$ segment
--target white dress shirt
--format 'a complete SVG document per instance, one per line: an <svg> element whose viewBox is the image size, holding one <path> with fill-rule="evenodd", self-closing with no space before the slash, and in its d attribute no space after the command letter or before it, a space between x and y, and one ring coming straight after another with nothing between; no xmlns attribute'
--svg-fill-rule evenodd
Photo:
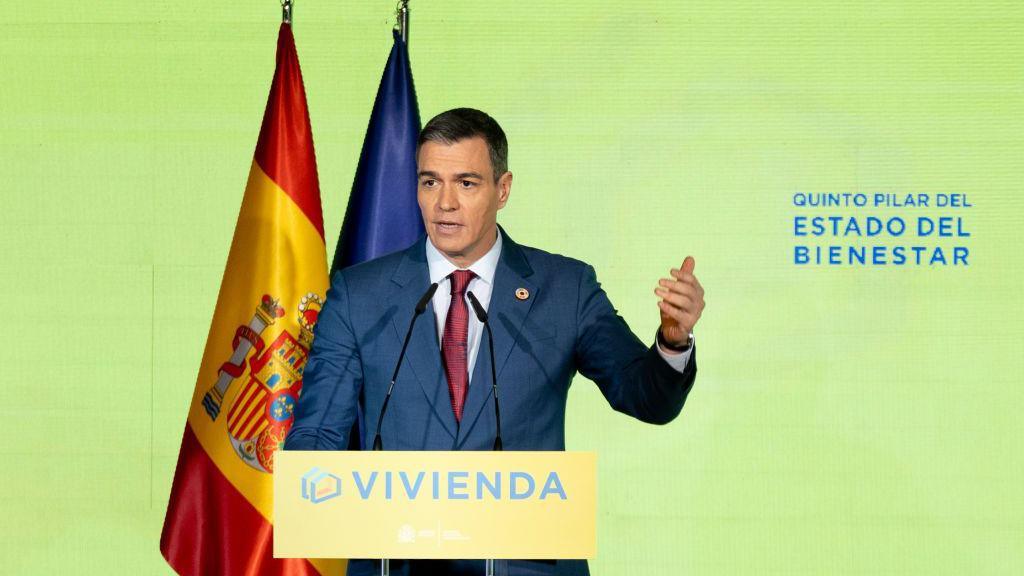
<svg viewBox="0 0 1024 576"><path fill-rule="evenodd" d="M432 304L436 321L435 325L439 343L442 341L445 323L451 300L451 283L449 275L459 268L446 258L432 243L428 236L426 244L426 255L430 283L438 283L438 287L432 299ZM488 310L494 282L497 265L500 258L503 241L499 232L495 242L487 253L464 269L470 270L476 275L467 286L467 292L472 291L484 309ZM476 316L467 297L466 302L469 318L467 341L467 365L469 381L471 383L476 359L482 336L483 326ZM683 353L673 353L665 351L659 344L657 348L658 352L672 368L680 372L684 371L691 355L692 347Z"/></svg>

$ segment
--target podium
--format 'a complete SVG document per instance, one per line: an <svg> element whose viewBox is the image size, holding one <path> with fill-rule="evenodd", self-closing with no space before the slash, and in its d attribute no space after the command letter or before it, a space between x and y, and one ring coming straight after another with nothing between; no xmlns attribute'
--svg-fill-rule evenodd
<svg viewBox="0 0 1024 576"><path fill-rule="evenodd" d="M279 558L488 559L591 559L596 554L596 455L592 452L524 452L280 451L275 454L274 489L274 556ZM382 561L382 572L387 572L387 561Z"/></svg>

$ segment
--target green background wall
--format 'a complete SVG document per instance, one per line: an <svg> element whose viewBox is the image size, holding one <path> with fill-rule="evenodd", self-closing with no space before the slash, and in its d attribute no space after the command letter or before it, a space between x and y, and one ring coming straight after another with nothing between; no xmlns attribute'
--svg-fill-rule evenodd
<svg viewBox="0 0 1024 576"><path fill-rule="evenodd" d="M516 241L589 260L633 330L648 340L657 323L654 282L692 253L709 304L697 328L700 375L682 416L666 428L642 425L610 410L594 385L580 379L573 388L568 421L568 447L600 452L599 557L592 563L594 574L1008 574L1024 572L1023 329L1024 311L1019 230L1024 221L1024 10L1019 2L468 2L413 0L411 55L422 117L463 104L490 111L509 133L514 194L499 218ZM184 421L271 80L279 11L278 2L61 1L6 5L0 47L0 296L3 308L0 480L0 574L168 574L157 545ZM295 28L318 154L329 251L333 250L372 102L390 44L393 2L298 1ZM792 264L792 194L797 191L967 193L970 267L799 267Z"/></svg>

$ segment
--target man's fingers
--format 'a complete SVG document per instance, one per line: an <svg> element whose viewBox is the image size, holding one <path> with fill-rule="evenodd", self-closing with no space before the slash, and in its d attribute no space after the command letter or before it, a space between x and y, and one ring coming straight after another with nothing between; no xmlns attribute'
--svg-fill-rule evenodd
<svg viewBox="0 0 1024 576"><path fill-rule="evenodd" d="M685 274L692 274L695 266L695 259L691 256L687 256L684 260L682 267L682 272Z"/></svg>
<svg viewBox="0 0 1024 576"><path fill-rule="evenodd" d="M697 308L696 304L696 300L693 295L674 292L671 292L663 288L659 288L655 290L655 294L676 307L688 310L692 310Z"/></svg>
<svg viewBox="0 0 1024 576"><path fill-rule="evenodd" d="M692 283L696 281L696 277L691 273L687 272L683 269L671 268L670 273L671 277L677 280Z"/></svg>
<svg viewBox="0 0 1024 576"><path fill-rule="evenodd" d="M691 284L695 281L695 276L688 274L683 273L681 270L674 268L670 270L671 279L667 279L670 281L674 280Z"/></svg>
<svg viewBox="0 0 1024 576"><path fill-rule="evenodd" d="M703 298L704 291L695 277L690 276L688 280L681 280L659 279L659 286L673 292L689 295L694 297L698 296Z"/></svg>
<svg viewBox="0 0 1024 576"><path fill-rule="evenodd" d="M656 296L662 298L662 302L666 302L675 307L699 315L705 307L705 303L702 290L698 292L688 286L683 285L684 292L680 292L670 291L664 288L655 288L654 292Z"/></svg>
<svg viewBox="0 0 1024 576"><path fill-rule="evenodd" d="M670 310L684 314L688 319L689 317L688 323L694 323L701 315L704 307L703 303L688 303L682 306L676 305L676 304L666 300L659 301L659 306L664 310Z"/></svg>
<svg viewBox="0 0 1024 576"><path fill-rule="evenodd" d="M693 284L697 289L702 296L703 296L704 292L704 290L698 279L694 276L690 276L693 280Z"/></svg>
<svg viewBox="0 0 1024 576"><path fill-rule="evenodd" d="M698 302L687 301L679 302L674 302L671 300L661 300L657 303L663 312L672 313L673 319L675 313L682 314L686 319L685 323L689 326L693 326L701 315L704 308L704 301Z"/></svg>
<svg viewBox="0 0 1024 576"><path fill-rule="evenodd" d="M689 331L695 323L695 317L694 315L679 309L664 301L659 301L658 304L663 314L676 321L685 331Z"/></svg>
<svg viewBox="0 0 1024 576"><path fill-rule="evenodd" d="M703 308L703 302L692 309L682 309L664 300L660 300L658 304L660 310L663 315L669 317L688 330L692 330L701 317Z"/></svg>

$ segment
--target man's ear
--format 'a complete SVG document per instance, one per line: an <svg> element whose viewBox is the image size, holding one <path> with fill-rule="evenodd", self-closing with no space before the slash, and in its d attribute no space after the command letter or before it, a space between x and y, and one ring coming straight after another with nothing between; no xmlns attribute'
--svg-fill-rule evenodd
<svg viewBox="0 0 1024 576"><path fill-rule="evenodd" d="M513 174L507 170L499 179L497 184L499 199L499 208L503 208L507 202L510 195L511 187L513 179Z"/></svg>

